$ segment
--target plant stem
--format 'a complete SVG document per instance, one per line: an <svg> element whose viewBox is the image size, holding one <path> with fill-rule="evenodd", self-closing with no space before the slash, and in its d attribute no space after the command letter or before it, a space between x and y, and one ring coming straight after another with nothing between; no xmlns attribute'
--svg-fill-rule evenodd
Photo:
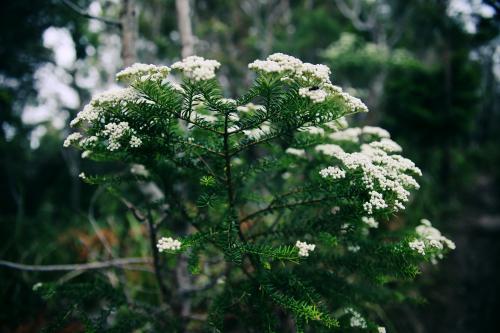
<svg viewBox="0 0 500 333"><path fill-rule="evenodd" d="M161 271L160 261L159 254L157 246L156 228L150 215L146 220L148 225L150 242L151 249L153 257L153 265L155 274L157 281L161 294L162 301L165 302L168 298L168 291L166 286L163 281Z"/></svg>

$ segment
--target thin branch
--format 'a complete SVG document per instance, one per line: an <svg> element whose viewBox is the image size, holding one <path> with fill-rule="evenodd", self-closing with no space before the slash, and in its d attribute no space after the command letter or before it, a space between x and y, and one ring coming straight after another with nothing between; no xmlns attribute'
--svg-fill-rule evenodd
<svg viewBox="0 0 500 333"><path fill-rule="evenodd" d="M129 267L129 265L144 264L151 264L151 258L120 258L111 260L99 262L95 262L80 264L70 264L48 265L30 265L13 262L2 260L0 260L0 267L4 267L14 269L25 271L50 272L59 271L72 271L95 270L111 268L121 268L131 270L138 270L138 267ZM139 269L143 271L143 268Z"/></svg>
<svg viewBox="0 0 500 333"><path fill-rule="evenodd" d="M122 24L117 20L109 18L97 16L91 14L83 8L81 7L77 4L69 0L60 0L63 4L73 11L82 16L86 18L93 19L103 22L103 23L121 28Z"/></svg>
<svg viewBox="0 0 500 333"><path fill-rule="evenodd" d="M292 208L298 206L318 203L329 199L331 198L326 197L325 198L315 199L314 200L302 201L291 203L273 206L273 202L272 202L265 208L257 211L246 216L241 219L240 218L240 223L247 221L261 214L275 210L280 209Z"/></svg>
<svg viewBox="0 0 500 333"><path fill-rule="evenodd" d="M199 148L216 155L220 157L224 157L225 155L222 153L211 149L205 146L188 141L183 142L185 143L192 146Z"/></svg>
<svg viewBox="0 0 500 333"><path fill-rule="evenodd" d="M229 154L229 156L233 156L237 154L246 149L259 144L268 142L273 140L281 136L281 133L279 133L265 138L261 140L254 141L250 143L239 147Z"/></svg>
<svg viewBox="0 0 500 333"><path fill-rule="evenodd" d="M151 214L148 214L148 218L146 220L148 227L149 231L150 245L153 256L153 263L154 271L161 294L163 302L167 303L169 293L165 284L164 283L161 271L159 252L157 246L156 226L153 223Z"/></svg>

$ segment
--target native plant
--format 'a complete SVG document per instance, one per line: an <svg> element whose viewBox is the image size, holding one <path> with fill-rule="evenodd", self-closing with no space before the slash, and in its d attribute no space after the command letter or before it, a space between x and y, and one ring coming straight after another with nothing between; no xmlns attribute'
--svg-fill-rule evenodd
<svg viewBox="0 0 500 333"><path fill-rule="evenodd" d="M193 56L176 63L172 67L136 64L118 73L117 79L129 86L102 93L95 97L71 123L81 130L70 135L64 143L83 149L83 157L99 161L115 161L129 166L125 170L109 175L80 175L85 182L106 185L149 230L157 283L165 305L163 317L169 319L171 331L234 331L263 332L353 330L386 331L376 309L383 303L405 299L398 287L416 276L423 261L435 261L455 245L424 219L416 229L391 221L401 214L410 198L410 191L419 189L415 177L422 175L414 163L400 155L401 147L390 138L389 132L377 127L348 128L344 116L368 111L363 103L330 82L330 70L325 65L312 65L282 53L248 64L257 78L245 94L235 99L225 98L215 75L220 63ZM202 323L191 317L193 313L201 314ZM146 195L152 185L157 196ZM130 188L136 189L132 198Z"/></svg>

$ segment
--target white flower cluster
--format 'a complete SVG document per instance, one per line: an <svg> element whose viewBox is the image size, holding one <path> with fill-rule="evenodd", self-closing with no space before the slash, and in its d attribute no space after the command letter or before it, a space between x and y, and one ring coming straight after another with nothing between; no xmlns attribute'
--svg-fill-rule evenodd
<svg viewBox="0 0 500 333"><path fill-rule="evenodd" d="M364 134L377 136L380 138L390 138L390 135L388 131L384 129L379 127L370 126L366 126L362 128L362 133Z"/></svg>
<svg viewBox="0 0 500 333"><path fill-rule="evenodd" d="M319 171L319 174L324 178L338 179L345 178L346 174L346 172L338 167L334 166L330 166Z"/></svg>
<svg viewBox="0 0 500 333"><path fill-rule="evenodd" d="M417 252L422 255L425 255L425 248L430 247L435 248L442 251L445 247L449 249L454 250L456 247L455 243L451 240L442 235L440 231L432 226L431 222L426 219L421 219L421 225L417 226L415 230L419 238L408 243L409 247ZM440 258L443 256L439 254L437 257ZM432 259L433 261L437 258L433 257Z"/></svg>
<svg viewBox="0 0 500 333"><path fill-rule="evenodd" d="M171 251L178 250L181 248L181 242L178 240L174 239L170 237L163 237L158 240L157 247L160 252L171 250Z"/></svg>
<svg viewBox="0 0 500 333"><path fill-rule="evenodd" d="M78 141L82 138L82 134L78 132L74 132L74 133L69 134L63 143L64 148L65 147L69 147L72 144Z"/></svg>
<svg viewBox="0 0 500 333"><path fill-rule="evenodd" d="M235 109L238 109L236 110L243 113L255 111L265 111L265 107L262 105L258 105L251 103L247 103L247 104L239 106Z"/></svg>
<svg viewBox="0 0 500 333"><path fill-rule="evenodd" d="M137 148L141 146L142 144L142 140L136 136L134 135L131 136L129 143L130 147L135 148Z"/></svg>
<svg viewBox="0 0 500 333"><path fill-rule="evenodd" d="M333 144L320 144L315 147L315 151L316 151L328 156L336 156L344 153L344 151L339 145Z"/></svg>
<svg viewBox="0 0 500 333"><path fill-rule="evenodd" d="M141 97L139 93L132 87L126 88L114 88L96 95L77 115L71 122L70 126L75 126L82 121L93 122L97 120L101 113L102 107L107 106L113 107L124 106L128 103L138 101Z"/></svg>
<svg viewBox="0 0 500 333"><path fill-rule="evenodd" d="M313 89L308 87L306 88L300 88L299 91L299 95L302 97L306 97L310 99L314 103L320 103L325 101L327 96L327 94L324 90L318 89Z"/></svg>
<svg viewBox="0 0 500 333"><path fill-rule="evenodd" d="M361 247L358 245L348 245L347 248L348 251L353 253L357 253L360 249Z"/></svg>
<svg viewBox="0 0 500 333"><path fill-rule="evenodd" d="M219 68L220 64L218 61L205 59L203 57L195 56L190 56L180 61L176 62L172 65L172 69L177 69L182 71L187 77L196 81L203 81L213 79L215 76L215 70Z"/></svg>
<svg viewBox="0 0 500 333"><path fill-rule="evenodd" d="M365 329L367 326L366 320L362 317L360 313L351 308L347 308L346 311L346 312L351 314L350 322L350 326L353 327L357 327Z"/></svg>
<svg viewBox="0 0 500 333"><path fill-rule="evenodd" d="M424 255L425 255L425 244L423 241L419 240L414 240L408 243L408 244L411 249L418 252L419 254Z"/></svg>
<svg viewBox="0 0 500 333"><path fill-rule="evenodd" d="M341 87L329 84L325 85L325 89L331 94L340 97L351 111L352 112L365 112L365 113L369 111L367 106L358 98L355 97L344 91Z"/></svg>
<svg viewBox="0 0 500 333"><path fill-rule="evenodd" d="M377 328L377 332L380 333L386 333L386 329L387 328L380 326Z"/></svg>
<svg viewBox="0 0 500 333"><path fill-rule="evenodd" d="M367 227L374 228L378 228L379 224L373 217L368 217L364 216L366 217L362 217L362 222L363 222L369 226Z"/></svg>
<svg viewBox="0 0 500 333"><path fill-rule="evenodd" d="M291 155L294 155L298 157L304 157L305 155L305 150L303 149L299 149L291 147L288 147L285 152Z"/></svg>
<svg viewBox="0 0 500 333"><path fill-rule="evenodd" d="M129 132L130 128L128 122L122 122L118 123L109 123L105 125L105 129L101 133L108 138L108 147L107 145L108 150L113 151L118 150L121 146L119 140Z"/></svg>
<svg viewBox="0 0 500 333"><path fill-rule="evenodd" d="M270 133L271 129L270 125L268 123L264 123L260 125L260 128L256 128L247 130L244 130L243 133L249 138L255 140L257 140L266 135Z"/></svg>
<svg viewBox="0 0 500 333"><path fill-rule="evenodd" d="M309 133L307 134L314 135L318 135L322 136L325 134L325 130L323 128L316 126L307 126L299 129L300 132Z"/></svg>
<svg viewBox="0 0 500 333"><path fill-rule="evenodd" d="M158 66L150 64L135 63L119 72L116 75L117 80L131 83L135 81L147 81L145 80L161 81L167 77L170 71L170 68L166 66Z"/></svg>
<svg viewBox="0 0 500 333"><path fill-rule="evenodd" d="M339 141L346 141L356 143L360 142L359 141L359 137L362 132L363 131L359 128L354 127L356 128L348 128L344 130L338 131L331 134L329 136L332 140Z"/></svg>
<svg viewBox="0 0 500 333"><path fill-rule="evenodd" d="M352 96L345 92L339 87L332 85L330 78L331 71L327 66L319 64L304 63L300 60L294 57L281 53L276 53L271 55L265 60L256 60L248 65L249 69L262 73L275 73L282 76L281 80L285 82L294 81L299 82L302 87L298 92L301 97L308 98L314 103L320 103L325 101L330 96L338 96L352 112L367 112L368 110L365 104L360 100Z"/></svg>
<svg viewBox="0 0 500 333"><path fill-rule="evenodd" d="M368 214L373 214L373 210L378 210L389 207L384 198L383 193L388 192L395 194L396 199L390 208L397 211L404 209L403 203L409 201L410 189L418 189L419 185L412 175L421 175L420 169L410 160L398 155L390 153L396 150L393 146L390 150L386 145L392 145L387 137L380 140L369 144L362 144L360 152L347 153L339 146L331 144L317 145L315 150L322 153L336 158L341 161L348 170L362 170L362 181L369 193L370 198L363 206L365 210ZM331 135L342 133L352 138L356 137L365 131L356 127L353 131L343 131L334 133Z"/></svg>
<svg viewBox="0 0 500 333"><path fill-rule="evenodd" d="M337 119L326 123L324 125L328 127L334 131L336 131L347 128L348 127L348 123L345 117L341 117Z"/></svg>
<svg viewBox="0 0 500 333"><path fill-rule="evenodd" d="M315 244L308 244L305 242L304 242L297 240L296 244L295 245L299 250L299 256L306 257L308 257L310 252L314 251L316 246Z"/></svg>

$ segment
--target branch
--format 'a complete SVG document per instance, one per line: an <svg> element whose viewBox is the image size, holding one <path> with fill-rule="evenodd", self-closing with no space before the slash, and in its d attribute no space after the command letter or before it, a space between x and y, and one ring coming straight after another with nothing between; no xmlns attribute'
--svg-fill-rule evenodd
<svg viewBox="0 0 500 333"><path fill-rule="evenodd" d="M120 267L124 269L134 270L138 270L138 267L127 267L128 265L141 264L151 264L151 258L121 258L99 262L95 262L80 264L70 264L48 265L29 265L13 262L2 260L0 260L0 267L4 267L14 269L25 271L52 272L55 271L78 271L95 270Z"/></svg>
<svg viewBox="0 0 500 333"><path fill-rule="evenodd" d="M373 18L371 17L366 21L361 21L360 14L361 10L359 1L355 1L352 9L342 0L336 0L335 2L340 12L351 21L355 28L361 31L367 31L371 30L374 26Z"/></svg>
<svg viewBox="0 0 500 333"><path fill-rule="evenodd" d="M236 155L242 151L253 146L270 141L271 141L281 136L281 133L278 133L260 140L254 141L250 143L239 147L229 154L229 156L233 156Z"/></svg>
<svg viewBox="0 0 500 333"><path fill-rule="evenodd" d="M87 11L83 8L81 7L77 4L69 0L60 0L63 4L73 11L82 16L86 18L93 19L103 22L103 23L121 28L122 24L117 20L116 20L109 18L96 16L92 15Z"/></svg>
<svg viewBox="0 0 500 333"><path fill-rule="evenodd" d="M278 209L292 208L298 206L318 203L330 199L329 197L324 197L326 198L314 199L315 200L302 201L291 203L273 206L273 202L272 202L265 208L257 211L246 216L240 220L240 223L247 221L258 215Z"/></svg>

